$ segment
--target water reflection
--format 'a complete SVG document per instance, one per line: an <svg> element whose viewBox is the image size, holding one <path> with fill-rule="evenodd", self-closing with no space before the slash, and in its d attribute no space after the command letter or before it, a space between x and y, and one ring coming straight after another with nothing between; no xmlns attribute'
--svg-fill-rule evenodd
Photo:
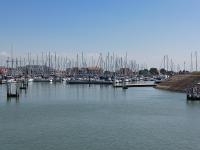
<svg viewBox="0 0 200 150"><path fill-rule="evenodd" d="M195 105L199 105L200 107L200 101L190 101L186 100L186 103L191 106Z"/></svg>
<svg viewBox="0 0 200 150"><path fill-rule="evenodd" d="M19 97L7 97L7 103L12 103L10 102L15 101L17 103L19 103Z"/></svg>
<svg viewBox="0 0 200 150"><path fill-rule="evenodd" d="M29 89L20 89L19 92L21 96L22 93L27 94L27 90ZM24 92L23 93L23 91L24 91Z"/></svg>

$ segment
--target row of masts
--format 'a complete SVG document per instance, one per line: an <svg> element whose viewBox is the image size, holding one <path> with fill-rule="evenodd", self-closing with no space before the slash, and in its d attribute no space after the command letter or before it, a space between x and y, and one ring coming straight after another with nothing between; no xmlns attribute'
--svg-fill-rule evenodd
<svg viewBox="0 0 200 150"><path fill-rule="evenodd" d="M169 57L169 55L164 55L163 59L161 63L161 65L159 69L163 68L164 69L167 71L176 72L180 72L178 71L184 70L185 71L186 70L185 65L181 70L180 64L175 64L175 63L172 58Z"/></svg>
<svg viewBox="0 0 200 150"><path fill-rule="evenodd" d="M138 72L139 70L148 69L148 65L144 63L142 64L137 63L136 60L128 59L127 52L124 56L120 56L114 53L109 53L109 52L105 55L104 56L101 52L97 55L89 56L84 55L84 53L79 54L77 53L75 57L64 56L59 55L55 52L43 52L39 55L33 55L30 51L26 56L22 57L23 56L15 57L14 57L12 52L10 57L7 57L5 66L8 68L16 68L29 65L29 66L34 65L47 66L56 70L64 70L67 68L85 68L92 67L101 68L106 71L111 71L113 72L120 69L121 68L129 68L134 72ZM195 52L191 52L190 59L191 62L190 65L187 65L185 60L183 63L183 65L177 64L167 55L164 55L164 56L159 69L163 68L167 71L174 71L174 72L182 70L186 71L187 70L191 72L194 71L198 71L198 54L196 50ZM2 61L1 63L1 67L3 65Z"/></svg>
<svg viewBox="0 0 200 150"><path fill-rule="evenodd" d="M136 72L140 69L144 69L147 68L147 64L140 65L135 61L137 60L128 60L127 56L127 52L125 56L119 56L113 53L112 54L108 53L105 57L101 52L98 56L92 56L90 57L84 56L83 51L81 54L77 54L75 58L69 58L71 57L57 55L56 51L55 53L47 52L49 53L43 53L40 55L36 55L34 56L30 53L28 53L26 57L7 57L6 64L7 68L16 68L24 66L38 65L43 66L47 66L56 70L64 70L67 68L76 68L74 67L81 68L86 68L90 67L101 68L106 71L113 71L117 70L121 68L129 68L134 71Z"/></svg>
<svg viewBox="0 0 200 150"><path fill-rule="evenodd" d="M168 55L164 55L160 68L163 68L167 71L175 71L173 70L181 71L179 70L194 72L192 71L196 71L200 70L198 68L198 53L196 50L195 52L191 52L190 57L190 63L188 63L188 66L190 67L185 67L187 66L186 61L183 61L183 63L182 68L180 64L176 64L175 66L175 64L172 58L171 59Z"/></svg>
<svg viewBox="0 0 200 150"><path fill-rule="evenodd" d="M193 53L192 51L191 54L191 65L190 70L191 72L194 71L193 64L193 57L194 54L195 59L195 71L198 71L198 55L197 51L195 51L193 55Z"/></svg>

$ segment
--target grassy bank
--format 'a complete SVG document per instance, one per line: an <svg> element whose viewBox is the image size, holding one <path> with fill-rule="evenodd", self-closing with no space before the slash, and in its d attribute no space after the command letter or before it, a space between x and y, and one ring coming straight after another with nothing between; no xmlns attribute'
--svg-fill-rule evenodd
<svg viewBox="0 0 200 150"><path fill-rule="evenodd" d="M187 87L191 87L192 85L197 83L200 82L200 72L193 72L195 73L184 75L177 75L173 76L167 80L163 82L156 86L156 88L161 89L175 91L184 92L184 91Z"/></svg>

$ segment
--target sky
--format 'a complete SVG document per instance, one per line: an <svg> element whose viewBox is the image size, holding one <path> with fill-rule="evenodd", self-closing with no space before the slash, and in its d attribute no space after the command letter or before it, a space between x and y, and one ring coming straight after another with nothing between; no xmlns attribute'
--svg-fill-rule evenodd
<svg viewBox="0 0 200 150"><path fill-rule="evenodd" d="M162 60L164 55L168 55L176 63L182 65L184 61L190 66L190 53L196 51L200 53L200 0L47 0L0 0L0 53L1 57L10 54L12 46L14 55L22 55L28 52L39 53L46 51L51 51L59 53L63 55L75 55L82 52L92 55L98 53L114 52L123 55L127 52L128 58L137 60L140 63L144 63L153 66L160 66Z"/></svg>

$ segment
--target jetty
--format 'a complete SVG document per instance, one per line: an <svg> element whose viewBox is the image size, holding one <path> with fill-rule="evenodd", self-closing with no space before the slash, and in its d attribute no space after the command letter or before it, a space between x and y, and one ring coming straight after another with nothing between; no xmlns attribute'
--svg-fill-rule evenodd
<svg viewBox="0 0 200 150"><path fill-rule="evenodd" d="M69 84L102 84L111 85L114 83L111 81L97 80L70 80L66 82Z"/></svg>
<svg viewBox="0 0 200 150"><path fill-rule="evenodd" d="M127 83L126 85L127 89L129 87L154 87L157 85L155 84L141 83ZM116 88L122 88L125 86L122 84L113 84L113 87Z"/></svg>

